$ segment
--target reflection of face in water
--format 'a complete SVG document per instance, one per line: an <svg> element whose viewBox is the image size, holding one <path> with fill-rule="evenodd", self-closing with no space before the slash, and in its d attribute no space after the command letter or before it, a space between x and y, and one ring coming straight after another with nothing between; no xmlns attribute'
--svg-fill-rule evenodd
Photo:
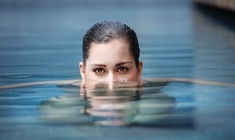
<svg viewBox="0 0 235 140"><path fill-rule="evenodd" d="M71 90L71 87L59 86L65 90L70 92L61 96L52 98L42 102L39 107L40 111L40 118L46 121L59 123L63 123L67 122L79 124L88 124L91 122L101 125L117 126L141 124L152 124L153 121L156 122L161 118L162 121L162 114L169 114L174 106L175 104L175 100L167 95L159 92L159 89L161 89L162 85L149 85L145 84L141 89L137 84L125 82L127 83L114 83L114 88L111 90L107 88L107 83L94 83L90 84L92 88L83 89L83 95L84 96L80 97L77 90L78 86L75 90Z"/></svg>
<svg viewBox="0 0 235 140"><path fill-rule="evenodd" d="M84 109L84 113L89 115L91 120L96 124L107 125L117 126L130 124L138 113L139 111L139 105L140 93L140 89L135 87L132 82L132 84L128 86L127 85L129 84L116 84L114 90L110 90L106 87L108 87L107 83L98 83L93 85L93 89L85 89L84 96L84 100L86 101Z"/></svg>

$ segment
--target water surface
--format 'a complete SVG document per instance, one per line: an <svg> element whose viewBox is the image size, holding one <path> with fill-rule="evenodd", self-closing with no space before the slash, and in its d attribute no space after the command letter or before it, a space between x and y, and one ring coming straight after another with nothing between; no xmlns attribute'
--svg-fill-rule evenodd
<svg viewBox="0 0 235 140"><path fill-rule="evenodd" d="M32 82L80 79L78 64L81 59L81 45L82 37L87 29L95 23L105 20L116 20L126 23L136 30L138 35L141 49L141 59L144 63L143 78L185 78L207 80L215 82L231 83L229 84L205 84L175 81L151 83L144 85L141 96L137 93L129 95L122 94L130 91L122 90L121 95L115 94L120 92L113 92L112 96L105 96L105 91L98 95L85 98L80 95L80 88L69 84L58 85L54 83L0 90L0 127L1 139L127 139L193 139L234 139L235 95L235 88L231 85L235 84L235 41L235 29L232 25L233 20L222 18L213 12L193 6L190 1L182 0L174 2L154 1L133 3L129 2L118 2L114 1L102 4L94 4L87 2L75 2L71 0L67 3L48 3L43 1L39 3L29 3L25 2L13 4L6 3L1 6L0 13L0 86ZM94 102L103 103L107 110L94 108Z"/></svg>

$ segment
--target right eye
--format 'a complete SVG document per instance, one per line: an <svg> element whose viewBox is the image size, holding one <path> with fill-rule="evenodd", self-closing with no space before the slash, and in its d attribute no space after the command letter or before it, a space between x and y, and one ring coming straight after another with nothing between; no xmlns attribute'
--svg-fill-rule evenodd
<svg viewBox="0 0 235 140"><path fill-rule="evenodd" d="M105 69L103 68L96 68L92 71L99 75L103 74L105 71Z"/></svg>

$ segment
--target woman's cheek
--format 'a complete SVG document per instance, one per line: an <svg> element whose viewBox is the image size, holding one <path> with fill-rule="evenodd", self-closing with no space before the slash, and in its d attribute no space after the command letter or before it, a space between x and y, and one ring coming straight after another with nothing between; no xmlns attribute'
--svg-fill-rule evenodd
<svg viewBox="0 0 235 140"><path fill-rule="evenodd" d="M130 74L129 72L127 76L126 74L126 79L130 81L134 81L138 79L136 78L138 78L136 73L134 72L130 72Z"/></svg>
<svg viewBox="0 0 235 140"><path fill-rule="evenodd" d="M86 79L87 81L96 80L97 78L97 77L93 71L87 71L86 74Z"/></svg>

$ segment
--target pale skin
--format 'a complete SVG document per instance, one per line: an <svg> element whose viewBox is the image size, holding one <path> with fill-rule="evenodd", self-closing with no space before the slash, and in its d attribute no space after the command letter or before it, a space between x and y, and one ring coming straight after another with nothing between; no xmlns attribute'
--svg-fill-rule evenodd
<svg viewBox="0 0 235 140"><path fill-rule="evenodd" d="M142 61L139 61L139 63L138 68L135 63L134 58L129 51L129 44L126 40L122 39L114 39L106 43L91 43L88 59L87 57L86 61L86 65L81 62L80 63L80 71L82 78L82 85L86 87L87 88L94 88L95 83L107 83L108 89L112 90L114 87L114 83L118 82L129 81L140 81L140 79L142 72Z"/></svg>

